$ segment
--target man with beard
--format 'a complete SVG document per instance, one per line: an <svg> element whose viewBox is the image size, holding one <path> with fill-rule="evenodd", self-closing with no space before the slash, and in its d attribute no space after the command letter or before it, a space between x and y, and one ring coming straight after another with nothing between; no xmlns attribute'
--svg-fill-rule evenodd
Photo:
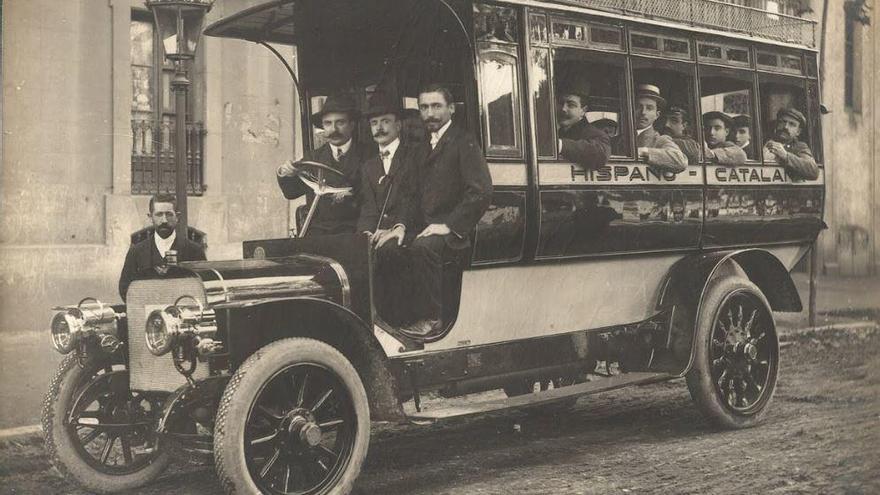
<svg viewBox="0 0 880 495"><path fill-rule="evenodd" d="M754 155L751 142L751 116L744 114L742 114L737 116L733 117L733 140L735 144L745 151L748 159L752 159Z"/></svg>
<svg viewBox="0 0 880 495"><path fill-rule="evenodd" d="M793 178L812 180L818 179L818 168L808 144L798 140L806 125L806 117L799 111L792 108L783 108L778 111L775 123L775 139L771 139L766 142L764 148L764 159L768 162L776 162L784 166Z"/></svg>
<svg viewBox="0 0 880 495"><path fill-rule="evenodd" d="M689 160L681 150L669 136L661 135L653 126L666 104L666 100L660 95L660 91L657 86L649 84L639 84L637 88L635 106L635 116L637 137L636 141L639 159L644 161L657 170L678 173L686 169Z"/></svg>
<svg viewBox="0 0 880 495"><path fill-rule="evenodd" d="M699 164L699 145L690 135L690 124L687 112L683 108L676 106L671 106L665 114L664 129L664 134L672 138L676 145L678 146L688 159L689 164Z"/></svg>
<svg viewBox="0 0 880 495"><path fill-rule="evenodd" d="M586 94L574 91L567 91L561 93L558 116L560 126L558 132L558 151L562 157L580 165L589 170L597 169L606 163L611 153L611 145L609 135L601 131L589 123L586 118Z"/></svg>
<svg viewBox="0 0 880 495"><path fill-rule="evenodd" d="M491 203L493 189L490 173L482 150L474 137L452 124L455 104L450 91L442 85L431 84L420 91L418 102L422 118L430 135L430 149L428 157L419 167L417 195L413 211L413 229L408 227L405 244L410 245L407 271L412 279L412 290L409 298L412 322L403 331L416 337L434 334L442 329L442 281L445 260L454 260L463 263L470 244L470 234Z"/></svg>
<svg viewBox="0 0 880 495"><path fill-rule="evenodd" d="M176 210L176 199L173 195L161 194L153 196L150 200L148 217L151 221L154 228L153 235L129 248L120 276L118 286L120 295L125 302L127 290L131 282L150 270L163 271L167 263L166 258L169 251L177 251L177 261L197 261L206 259L204 250L202 246L185 238L177 235L178 212Z"/></svg>
<svg viewBox="0 0 880 495"><path fill-rule="evenodd" d="M747 159L745 151L734 143L728 140L733 123L732 118L723 112L715 111L711 111L703 114L704 132L706 143L706 147L704 151L707 160L713 162L723 165L734 166L743 165Z"/></svg>
<svg viewBox="0 0 880 495"><path fill-rule="evenodd" d="M328 97L320 111L310 116L313 125L324 130L327 141L324 145L313 151L305 153L303 160L318 162L333 168L342 173L342 178L333 174L325 173L326 185L333 187L351 186L355 192L350 194L340 193L324 199L324 203L319 205L310 225L308 234L323 235L355 232L358 215L356 191L360 184L360 167L369 152L359 145L353 137L359 113L353 98L337 95ZM277 181L286 199L294 199L305 195L309 207L315 196L313 190L303 183L299 176L299 172L294 162L288 160L277 169ZM369 150L370 155L375 150Z"/></svg>

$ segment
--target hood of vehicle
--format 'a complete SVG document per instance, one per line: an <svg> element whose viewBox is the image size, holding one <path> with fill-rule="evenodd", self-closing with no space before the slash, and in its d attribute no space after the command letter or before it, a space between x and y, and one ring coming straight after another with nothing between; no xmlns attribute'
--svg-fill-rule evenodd
<svg viewBox="0 0 880 495"><path fill-rule="evenodd" d="M195 274L202 280L208 305L292 297L314 297L331 299L340 304L348 305L348 284L345 272L341 265L332 259L318 256L300 254L293 256L269 259L250 259L240 260L185 262L180 264L179 268Z"/></svg>

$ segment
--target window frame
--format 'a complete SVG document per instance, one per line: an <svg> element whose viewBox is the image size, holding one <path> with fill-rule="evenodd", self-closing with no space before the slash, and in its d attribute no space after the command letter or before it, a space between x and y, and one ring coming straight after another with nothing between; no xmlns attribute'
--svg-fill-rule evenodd
<svg viewBox="0 0 880 495"><path fill-rule="evenodd" d="M486 156L490 158L523 160L525 155L525 147L524 124L522 102L522 59L518 44L481 41L475 44L477 55L477 79L480 104L481 128L484 136ZM501 54L509 57L513 60L512 73L514 78L511 96L511 105L513 113L513 130L514 144L511 146L495 145L491 142L489 104L484 93L484 84L482 63L484 54ZM483 47L492 47L484 52Z"/></svg>
<svg viewBox="0 0 880 495"><path fill-rule="evenodd" d="M760 125L761 119L760 96L758 90L758 81L754 70L750 69L711 64L698 64L698 84L699 126L699 142L702 148L706 142L702 120L702 116L707 112L703 107L703 77L728 77L724 74L731 74L730 78L745 81L750 85L749 92L752 123L752 140L754 147L755 158L748 158L746 163L750 165L758 165L762 164L761 150L763 141L762 129ZM701 153L703 164L714 165L706 160L705 155ZM733 138L729 134L728 139L733 142ZM710 71L708 75L703 71Z"/></svg>

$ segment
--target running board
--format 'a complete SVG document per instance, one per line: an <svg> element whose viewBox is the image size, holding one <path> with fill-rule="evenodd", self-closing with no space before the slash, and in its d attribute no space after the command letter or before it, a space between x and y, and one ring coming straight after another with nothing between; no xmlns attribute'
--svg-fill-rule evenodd
<svg viewBox="0 0 880 495"><path fill-rule="evenodd" d="M550 402L617 389L633 385L650 383L668 380L674 376L664 373L640 372L632 372L615 375L611 377L598 379L574 385L502 399L479 402L466 405L441 408L433 410L425 410L406 415L408 419L415 423L433 422L438 420L480 414L508 409L521 408L543 403Z"/></svg>

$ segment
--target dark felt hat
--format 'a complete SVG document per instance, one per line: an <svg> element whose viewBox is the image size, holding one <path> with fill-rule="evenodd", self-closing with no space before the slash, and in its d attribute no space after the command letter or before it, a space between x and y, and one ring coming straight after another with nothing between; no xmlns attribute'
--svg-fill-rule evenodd
<svg viewBox="0 0 880 495"><path fill-rule="evenodd" d="M746 114L742 114L736 116L732 118L732 127L736 129L747 127L751 127L752 120L750 116Z"/></svg>
<svg viewBox="0 0 880 495"><path fill-rule="evenodd" d="M394 100L384 93L376 93L369 99L367 111L363 114L368 119L382 115L393 114L399 118L402 116L402 110L400 106L396 104Z"/></svg>
<svg viewBox="0 0 880 495"><path fill-rule="evenodd" d="M725 113L717 111L711 111L703 114L703 120L704 124L711 120L721 120L725 125L728 129L732 129L733 119Z"/></svg>
<svg viewBox="0 0 880 495"><path fill-rule="evenodd" d="M602 118L595 121L591 122L591 126L592 125L599 128L607 127L611 127L618 128L619 126L618 122L612 119L608 118Z"/></svg>
<svg viewBox="0 0 880 495"><path fill-rule="evenodd" d="M661 96L659 87L655 85L651 84L639 84L637 87L636 98L647 97L655 100L658 104L658 106L662 108L666 106L666 100Z"/></svg>
<svg viewBox="0 0 880 495"><path fill-rule="evenodd" d="M321 109L317 112L311 115L311 123L316 127L323 128L322 118L328 113L346 113L354 120L359 119L360 113L354 100L350 95L330 95L325 101Z"/></svg>
<svg viewBox="0 0 880 495"><path fill-rule="evenodd" d="M796 120L800 123L801 128L806 127L806 118L803 113L793 108L784 108L779 110L776 117L778 122L783 116L787 116Z"/></svg>

